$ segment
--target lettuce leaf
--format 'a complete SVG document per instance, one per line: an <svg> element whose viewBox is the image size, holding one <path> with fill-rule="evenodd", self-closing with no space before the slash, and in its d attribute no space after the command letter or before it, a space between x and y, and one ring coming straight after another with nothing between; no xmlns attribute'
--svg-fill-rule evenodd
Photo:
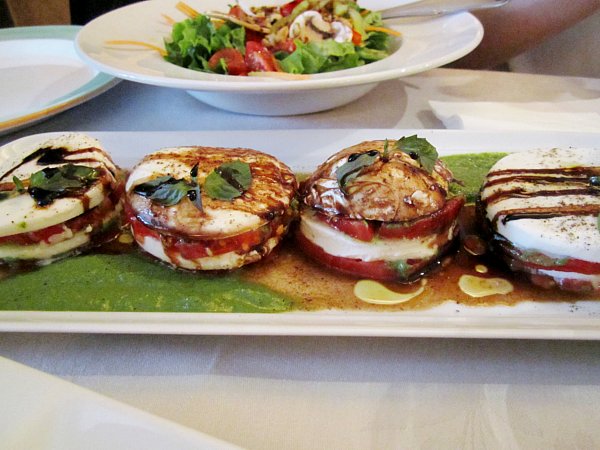
<svg viewBox="0 0 600 450"><path fill-rule="evenodd" d="M164 57L167 61L180 66L196 70L208 71L208 59L217 51L224 48L235 48L244 54L245 48L245 28L229 23L221 25L218 29L205 15L199 15L192 19L187 19L174 25L170 39L165 41L165 47L168 54Z"/></svg>
<svg viewBox="0 0 600 450"><path fill-rule="evenodd" d="M364 64L352 43L348 42L340 43L330 39L317 42L312 42L305 44L300 41L296 41L296 50L291 54L280 61L281 67L286 72L298 74L311 74L356 67Z"/></svg>

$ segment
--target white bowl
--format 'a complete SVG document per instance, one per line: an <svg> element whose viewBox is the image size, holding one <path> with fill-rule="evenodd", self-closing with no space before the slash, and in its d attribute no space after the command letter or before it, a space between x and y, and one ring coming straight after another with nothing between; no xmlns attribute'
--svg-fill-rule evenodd
<svg viewBox="0 0 600 450"><path fill-rule="evenodd" d="M394 44L398 48L387 58L361 67L313 75L301 80L286 80L263 77L243 77L206 73L183 68L167 62L155 51L135 46L108 46L106 40L135 40L162 47L165 38L170 35L171 27L164 18L163 13L178 21L186 17L174 7L178 0L157 0L137 3L115 10L97 18L83 27L76 39L76 48L81 58L102 71L124 79L153 85L184 89L196 98L215 107L235 112L259 115L285 115L309 113L330 109L349 103L366 94L382 81L413 74L446 64L463 56L476 47L482 39L483 29L479 21L468 12L424 20L386 22L386 26L401 32L403 37ZM227 6L220 0L191 1L187 3L199 11L226 10Z"/></svg>

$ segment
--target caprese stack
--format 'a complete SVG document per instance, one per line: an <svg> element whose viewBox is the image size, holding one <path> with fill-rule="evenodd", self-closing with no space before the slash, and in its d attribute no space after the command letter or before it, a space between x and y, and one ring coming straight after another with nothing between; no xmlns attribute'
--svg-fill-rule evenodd
<svg viewBox="0 0 600 450"><path fill-rule="evenodd" d="M274 157L254 150L237 148L180 147L163 149L148 155L134 168L127 182L127 212L134 238L144 251L175 267L191 270L223 270L234 269L259 260L268 255L281 240L294 216L294 201L297 191L297 181L290 169Z"/></svg>
<svg viewBox="0 0 600 450"><path fill-rule="evenodd" d="M511 269L526 274L536 285L574 291L600 291L600 149L565 149L544 149L510 154L499 161L492 167L483 184L478 205L479 212L484 219L491 238L491 247L505 259Z"/></svg>
<svg viewBox="0 0 600 450"><path fill-rule="evenodd" d="M457 233L457 216L464 202L463 197L447 198L447 188L452 175L437 158L437 152L429 142L415 135L395 141L381 140L364 142L340 151L322 164L304 184L301 190L301 211L297 237L301 248L316 260L331 268L360 277L384 280L411 281L424 274L450 246Z"/></svg>
<svg viewBox="0 0 600 450"><path fill-rule="evenodd" d="M42 144L32 144L33 140L19 140L0 148L0 263L27 261L42 264L76 253L114 238L120 231L121 195L124 189L124 176L97 140L82 134L69 134L48 140Z"/></svg>

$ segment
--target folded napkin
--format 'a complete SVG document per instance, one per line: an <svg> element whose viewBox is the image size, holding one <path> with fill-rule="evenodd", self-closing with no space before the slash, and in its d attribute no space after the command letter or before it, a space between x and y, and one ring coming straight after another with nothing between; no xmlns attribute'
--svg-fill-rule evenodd
<svg viewBox="0 0 600 450"><path fill-rule="evenodd" d="M435 115L450 129L487 130L504 130L508 131L523 130L542 130L565 131L600 132L600 98L591 100L585 100L554 102L513 102L509 103L495 102L460 102L428 101Z"/></svg>

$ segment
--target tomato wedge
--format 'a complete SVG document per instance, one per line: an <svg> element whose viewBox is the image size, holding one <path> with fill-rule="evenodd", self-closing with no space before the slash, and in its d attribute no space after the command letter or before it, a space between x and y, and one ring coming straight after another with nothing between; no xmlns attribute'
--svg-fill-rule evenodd
<svg viewBox="0 0 600 450"><path fill-rule="evenodd" d="M285 17L291 14L295 8L297 6L303 1L301 0L294 0L285 4L280 7L280 14L284 17Z"/></svg>
<svg viewBox="0 0 600 450"><path fill-rule="evenodd" d="M279 51L284 52L289 54L293 53L296 49L296 45L293 38L289 38L284 41L280 42L276 44L271 48L272 52L277 52Z"/></svg>
<svg viewBox="0 0 600 450"><path fill-rule="evenodd" d="M214 71L219 67L221 60L223 60L227 69L227 73L230 75L247 75L248 71L244 57L237 49L231 48L224 48L219 50L212 55L208 62L209 68Z"/></svg>
<svg viewBox="0 0 600 450"><path fill-rule="evenodd" d="M229 15L235 17L239 19L241 19L245 18L246 14L243 10L239 5L235 5L231 7L229 11Z"/></svg>
<svg viewBox="0 0 600 450"><path fill-rule="evenodd" d="M261 72L277 71L277 63L273 55L262 43L254 41L247 41L245 50L246 52L244 60L248 71Z"/></svg>

